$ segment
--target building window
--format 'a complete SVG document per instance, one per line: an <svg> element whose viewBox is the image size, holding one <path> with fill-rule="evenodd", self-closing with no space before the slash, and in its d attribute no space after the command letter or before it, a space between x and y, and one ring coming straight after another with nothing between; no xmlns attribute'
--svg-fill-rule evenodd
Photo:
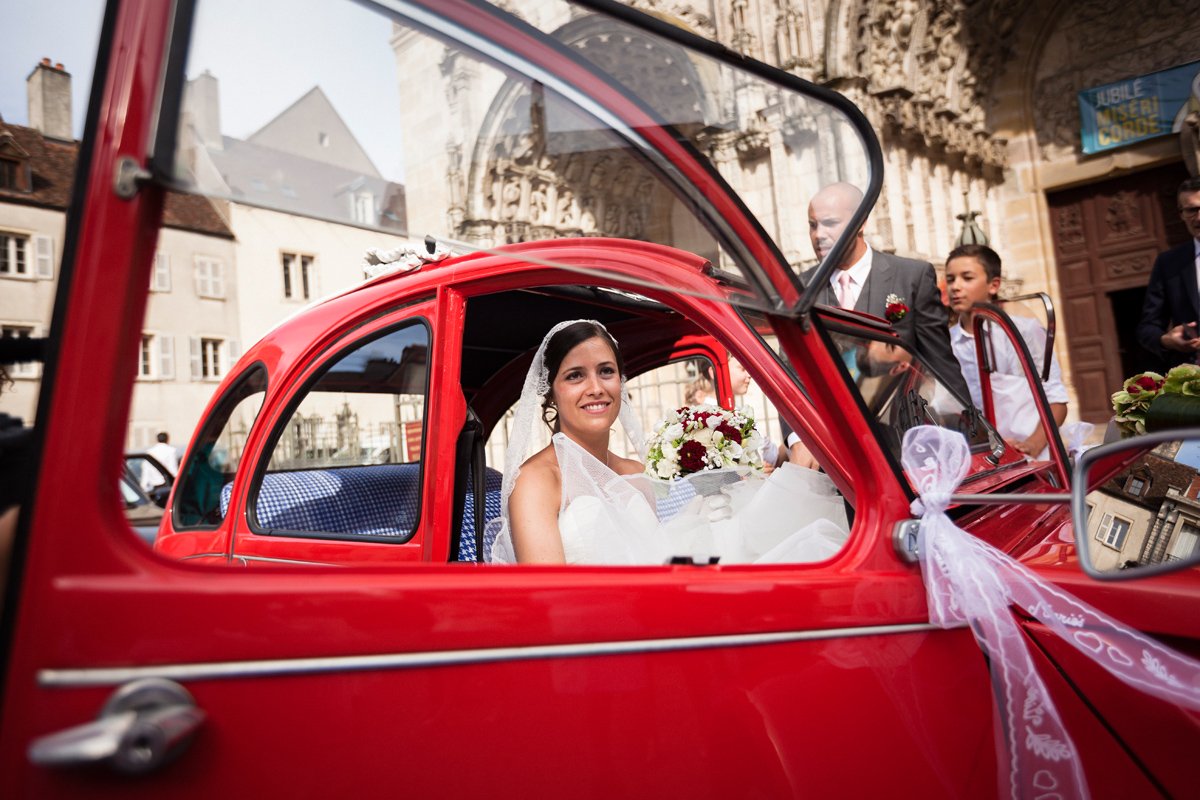
<svg viewBox="0 0 1200 800"><path fill-rule="evenodd" d="M138 371L138 377L145 379L151 378L153 374L153 351L154 337L149 335L143 334L141 338Z"/></svg>
<svg viewBox="0 0 1200 800"><path fill-rule="evenodd" d="M1146 483L1143 479L1135 477L1130 477L1127 488L1127 492L1131 495L1140 497L1144 495L1146 487Z"/></svg>
<svg viewBox="0 0 1200 800"><path fill-rule="evenodd" d="M174 336L163 334L143 333L139 350L138 377L144 380L169 380L175 378Z"/></svg>
<svg viewBox="0 0 1200 800"><path fill-rule="evenodd" d="M376 220L375 197L370 191L362 191L354 194L352 198L353 207L352 214L354 221L363 224L374 224Z"/></svg>
<svg viewBox="0 0 1200 800"><path fill-rule="evenodd" d="M222 338L205 336L190 338L191 376L193 380L201 381L218 380L225 374L238 354L236 342Z"/></svg>
<svg viewBox="0 0 1200 800"><path fill-rule="evenodd" d="M201 256L197 256L195 260L195 284L196 292L200 297L220 299L225 298L225 288L222 262L213 258Z"/></svg>
<svg viewBox="0 0 1200 800"><path fill-rule="evenodd" d="M313 294L315 275L313 270L314 260L313 256L291 253L282 253L281 260L283 287L283 295L285 299L297 299L310 300Z"/></svg>
<svg viewBox="0 0 1200 800"><path fill-rule="evenodd" d="M1107 512L1103 517L1096 538L1105 545L1116 550L1121 550L1132 523L1130 520L1118 517Z"/></svg>
<svg viewBox="0 0 1200 800"><path fill-rule="evenodd" d="M19 162L8 158L0 158L0 189L15 190L20 189L19 182L20 168L21 166Z"/></svg>
<svg viewBox="0 0 1200 800"><path fill-rule="evenodd" d="M23 277L29 276L28 253L28 237L10 233L0 233L0 275Z"/></svg>
<svg viewBox="0 0 1200 800"><path fill-rule="evenodd" d="M0 338L30 338L36 335L35 327L31 325L13 324L2 324L0 328ZM26 378L37 379L39 374L37 362L20 362L8 365L7 370L11 378Z"/></svg>
<svg viewBox="0 0 1200 800"><path fill-rule="evenodd" d="M330 138L328 134L324 132L318 132L318 139L319 145L323 148L328 148L330 145Z"/></svg>
<svg viewBox="0 0 1200 800"><path fill-rule="evenodd" d="M151 291L162 292L169 292L171 287L170 254L163 252L158 252L155 256L150 287Z"/></svg>

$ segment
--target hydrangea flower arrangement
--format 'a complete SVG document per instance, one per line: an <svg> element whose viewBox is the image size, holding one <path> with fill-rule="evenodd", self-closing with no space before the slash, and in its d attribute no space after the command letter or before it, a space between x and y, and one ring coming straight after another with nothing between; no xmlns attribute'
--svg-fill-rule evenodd
<svg viewBox="0 0 1200 800"><path fill-rule="evenodd" d="M697 472L727 468L745 468L763 470L761 451L764 441L757 429L751 411L745 407L730 411L714 405L700 405L692 407L685 406L670 412L656 424L647 443L646 474L653 478L671 480Z"/></svg>
<svg viewBox="0 0 1200 800"><path fill-rule="evenodd" d="M1148 420L1151 428L1172 426L1178 424L1200 424L1200 365L1184 364L1173 368L1165 376L1152 372L1143 372L1129 378L1124 383L1121 390L1112 395L1115 420L1124 434L1129 435L1146 433ZM1148 419L1152 404L1160 398L1164 399L1155 406L1155 416ZM1162 417L1163 425L1154 425L1157 417Z"/></svg>

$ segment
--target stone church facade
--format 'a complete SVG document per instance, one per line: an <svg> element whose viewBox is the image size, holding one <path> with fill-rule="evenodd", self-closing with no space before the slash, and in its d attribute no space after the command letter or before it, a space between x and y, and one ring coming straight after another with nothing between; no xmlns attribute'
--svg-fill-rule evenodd
<svg viewBox="0 0 1200 800"><path fill-rule="evenodd" d="M862 109L882 144L885 166L884 188L866 227L874 247L942 265L971 212L1005 261L1004 296L1045 291L1055 303L1059 335L1056 350L1072 393L1072 415L1099 421L1109 416L1105 400L1125 375L1145 365L1131 337L1153 255L1185 236L1174 208L1174 189L1195 153L1194 134L1170 135L1095 156L1082 154L1078 91L1200 59L1200 21L1185 0L1153 0L1134 10L1114 0L888 0L632 0L631 5L726 47L842 93ZM634 172L601 153L557 157L509 126L513 118L538 120L529 91L424 37L397 28L393 41L405 109L404 132L410 232L450 230L456 238L479 247L548 236L605 235L661 240L670 205ZM819 162L812 175L799 177L776 163L779 141L797 124L762 106L747 131L700 141L725 178L744 197L770 196L774 213L758 216L789 260L801 268L814 260L807 236L806 201L821 180ZM648 48L631 48L606 68L629 86L649 71L678 89L672 96L658 98L656 109L683 127L715 112L689 93L697 64ZM510 11L583 53L605 30L559 3L509 0ZM422 114L451 114L452 142L422 137ZM840 178L865 178L865 165L842 164ZM707 254L704 235L697 230L691 250ZM674 230L672 243L687 247L689 232Z"/></svg>

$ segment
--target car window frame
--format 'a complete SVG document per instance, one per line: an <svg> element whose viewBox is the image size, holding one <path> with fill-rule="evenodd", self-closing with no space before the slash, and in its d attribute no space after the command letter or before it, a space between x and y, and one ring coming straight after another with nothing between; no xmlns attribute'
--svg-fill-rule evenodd
<svg viewBox="0 0 1200 800"><path fill-rule="evenodd" d="M337 345L322 350L305 371L308 375L279 405L280 411L270 419L270 429L262 432L262 442L254 457L254 470L249 474L243 513L246 524L245 536L275 539L287 538L400 545L411 543L420 531L424 508L431 379L435 369L434 327L427 314L417 313L390 322L356 337L349 335L340 340ZM360 534L263 528L256 517L259 492L275 448L300 404L309 396L313 387L334 363L365 345L413 325L420 325L426 330L428 355L424 387L425 404L421 424L421 454L417 478L416 507L412 529L404 534Z"/></svg>

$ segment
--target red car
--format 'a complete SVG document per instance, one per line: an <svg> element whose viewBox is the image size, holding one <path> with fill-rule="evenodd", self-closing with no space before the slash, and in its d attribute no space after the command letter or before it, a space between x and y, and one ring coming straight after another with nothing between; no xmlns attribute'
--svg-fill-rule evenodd
<svg viewBox="0 0 1200 800"><path fill-rule="evenodd" d="M761 196L739 195L700 145L760 146L713 122L745 95L770 93L794 119L792 145L815 136L833 157L826 178L860 181L866 198L848 227L862 223L882 183L879 145L848 100L606 1L515 16L470 0L362 4L394 27L395 46L426 36L449 71L469 56L513 81L495 128L522 123L485 167L576 175L578 236L547 238L507 214L500 188L491 232L513 240L381 276L311 306L269 331L225 372L187 450L153 551L132 534L112 494L135 377L133 364L167 189L264 210L188 160L180 108L193 4L114 0L107 18L76 185L37 423L36 482L23 505L5 600L0 766L9 796L141 795L440 796L995 796L998 784L995 699L987 662L968 627L934 627L912 545L914 488L899 463L903 433L918 425L946 426L967 436L972 466L952 515L959 526L1085 601L1188 654L1200 652L1200 582L1188 556L1112 584L1083 571L1064 502L1071 465L1040 394L1052 460L1027 462L880 319L815 306L795 268L759 222ZM797 432L843 496L853 524L844 548L825 562L780 565L674 564L632 567L487 566L478 509L495 508L495 460L482 443L501 432L535 347L554 322L583 316L604 321L621 344L631 379L644 387L700 358L714 365L719 401L735 402L726 357L738 358L781 419ZM1189 794L1200 716L1122 685L1017 608L1035 663L1078 749L1093 794L1116 797ZM687 77L733 88L704 107L672 103L680 83L641 95L619 81L619 63L537 29L571 24L587 42L656 43L689 59ZM653 216L613 224L644 239L589 235L584 191L601 150ZM843 236L813 281L825 280L850 239ZM1103 462L1106 478L1128 467L1120 457ZM891 357L867 370L866 355L882 349ZM1041 392L1026 351L1031 391Z"/></svg>

